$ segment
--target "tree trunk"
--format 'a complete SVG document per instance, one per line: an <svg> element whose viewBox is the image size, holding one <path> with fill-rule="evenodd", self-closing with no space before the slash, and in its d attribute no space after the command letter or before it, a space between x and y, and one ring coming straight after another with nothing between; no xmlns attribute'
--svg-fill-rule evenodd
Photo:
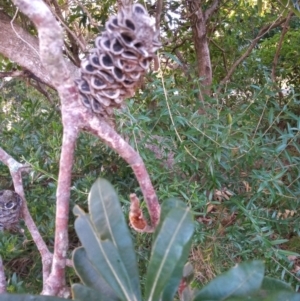
<svg viewBox="0 0 300 301"><path fill-rule="evenodd" d="M193 36L193 40L195 48L197 64L197 70L199 78L201 78L201 84L203 87L200 94L200 100L203 100L203 95L210 95L210 87L212 83L212 71L210 55L208 44L206 25L206 17L201 7L201 2L198 0L192 0L188 2L189 4L189 10L191 14L191 23Z"/></svg>

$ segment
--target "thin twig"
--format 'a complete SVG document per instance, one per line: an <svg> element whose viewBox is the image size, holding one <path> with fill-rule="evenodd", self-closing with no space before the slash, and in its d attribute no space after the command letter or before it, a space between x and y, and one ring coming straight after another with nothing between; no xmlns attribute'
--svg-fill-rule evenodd
<svg viewBox="0 0 300 301"><path fill-rule="evenodd" d="M90 24L94 26L96 28L100 27L99 26L99 23L93 19L93 18L89 12L85 7L86 6L82 5L79 1L76 1L77 4L83 11L88 17Z"/></svg>
<svg viewBox="0 0 300 301"><path fill-rule="evenodd" d="M66 25L62 14L56 1L52 0L51 1L56 9L54 10L52 10L50 6L50 8L52 12L58 19L62 25L66 30L68 34L69 40L70 38L71 43L77 42L82 52L85 52L86 50L86 46L82 44L82 43L78 38L74 32Z"/></svg>
<svg viewBox="0 0 300 301"><path fill-rule="evenodd" d="M222 53L223 62L225 71L228 72L226 58L224 49L219 46L213 39L210 39L210 43L211 41Z"/></svg>
<svg viewBox="0 0 300 301"><path fill-rule="evenodd" d="M34 47L21 37L15 29L14 24L14 22L18 13L19 9L17 8L13 18L10 22L11 26L11 27L13 30L16 36L26 44L39 56L39 53L38 52Z"/></svg>
<svg viewBox="0 0 300 301"><path fill-rule="evenodd" d="M209 19L214 13L218 8L219 5L221 1L220 0L216 0L205 10L204 14L205 18L205 22L207 22Z"/></svg>
<svg viewBox="0 0 300 301"><path fill-rule="evenodd" d="M278 17L276 21L275 21L271 24L267 25L262 28L261 29L256 37L251 43L245 52L241 55L239 59L235 61L226 75L221 81L218 89L217 92L218 94L221 90L223 85L230 79L233 74L235 70L250 54L252 50L261 38L265 35L272 29L279 26L286 21L286 18L282 19L280 19L281 17L282 16Z"/></svg>

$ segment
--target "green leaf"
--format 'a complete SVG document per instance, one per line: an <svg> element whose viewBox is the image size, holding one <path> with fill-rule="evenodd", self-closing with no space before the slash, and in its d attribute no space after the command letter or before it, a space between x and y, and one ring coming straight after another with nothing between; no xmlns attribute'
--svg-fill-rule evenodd
<svg viewBox="0 0 300 301"><path fill-rule="evenodd" d="M182 258L178 261L178 265L175 268L171 277L170 278L168 283L164 289L162 295L162 300L166 301L173 300L174 296L176 293L181 280L183 276L183 271L184 265L189 253L191 245L191 239L185 246L182 253ZM179 208L186 211L186 204L178 199L174 198L171 198L163 201L161 208L161 220L164 220L171 210L175 208ZM156 238L160 231L161 227L163 223L159 223L154 234L153 242Z"/></svg>
<svg viewBox="0 0 300 301"><path fill-rule="evenodd" d="M283 151L285 148L286 150L287 144L285 143L280 144L276 149L275 152L279 153Z"/></svg>
<svg viewBox="0 0 300 301"><path fill-rule="evenodd" d="M93 301L104 301L108 300L106 296L102 296L102 295L98 293L100 292L93 289L83 285L79 284L74 284L72 285L73 299L78 300L82 300L82 301L86 300Z"/></svg>
<svg viewBox="0 0 300 301"><path fill-rule="evenodd" d="M225 298L234 297L247 296L259 289L262 283L264 275L264 265L262 261L253 261L240 264L219 276L213 280L207 285L199 292L195 296L194 301L213 300L228 300Z"/></svg>
<svg viewBox="0 0 300 301"><path fill-rule="evenodd" d="M89 211L93 222L97 231L102 239L108 239L112 241L119 253L128 274L128 280L131 285L132 290L136 296L137 300L142 300L141 296L140 283L135 252L132 241L130 232L129 232L116 191L110 183L104 179L97 179L91 189L89 196Z"/></svg>
<svg viewBox="0 0 300 301"><path fill-rule="evenodd" d="M274 118L274 110L272 106L269 110L268 117L268 121L270 126L273 122Z"/></svg>
<svg viewBox="0 0 300 301"><path fill-rule="evenodd" d="M172 209L177 208L182 208L184 211L186 208L186 204L180 200L176 198L171 198L164 201L163 202L161 206L161 210L160 219L161 221L165 220L166 217ZM153 236L153 240L154 242L157 236L160 232L161 227L163 223L159 223L157 227Z"/></svg>
<svg viewBox="0 0 300 301"><path fill-rule="evenodd" d="M221 300L228 301L278 301L300 301L300 294L288 292L276 292L262 291L257 294L253 295L250 295L245 298L246 297L235 297L223 299ZM203 301L216 301L214 300L204 300L203 298Z"/></svg>
<svg viewBox="0 0 300 301"><path fill-rule="evenodd" d="M173 272L172 275L169 280L163 291L162 296L162 300L165 301L172 301L178 289L178 287L182 278L183 278L183 274L184 266L189 254L192 242L192 236L190 240L186 245L185 245L183 249L181 258L179 259L178 263Z"/></svg>
<svg viewBox="0 0 300 301"><path fill-rule="evenodd" d="M183 208L180 206L170 210L166 217L161 219L161 223L157 229L158 233L157 233L153 244L151 256L146 277L145 299L149 301L155 301L160 300L163 292L169 281L174 274L178 274L176 267L184 264L187 257L186 247L190 242L194 229L192 216L188 208Z"/></svg>
<svg viewBox="0 0 300 301"><path fill-rule="evenodd" d="M255 300L261 301L259 300L266 301L300 301L300 294L298 293L283 291L278 292L262 291L261 294L261 299L258 299L254 297L253 300Z"/></svg>
<svg viewBox="0 0 300 301"><path fill-rule="evenodd" d="M182 62L175 56L172 54L168 52L163 52L163 53L165 56L170 58L175 62L181 66L182 66Z"/></svg>
<svg viewBox="0 0 300 301"><path fill-rule="evenodd" d="M282 290L289 291L293 291L290 285L282 281L268 277L264 277L262 284L261 289L265 290L274 291L284 291Z"/></svg>
<svg viewBox="0 0 300 301"><path fill-rule="evenodd" d="M128 281L131 285L131 289L134 293L138 301L141 300L141 295L139 277L136 256L130 233L126 223L118 197L112 185L107 181L103 179L97 179L91 189L89 196L89 209L92 221L102 240L109 239L114 245L120 255L122 261L127 271L128 277Z"/></svg>
<svg viewBox="0 0 300 301"><path fill-rule="evenodd" d="M73 253L73 261L75 270L77 274L80 278L83 283L84 284L92 289L102 293L108 300L115 301L120 300L116 295L112 289L103 278L95 268L93 264L89 261L85 250L83 247L76 248Z"/></svg>
<svg viewBox="0 0 300 301"><path fill-rule="evenodd" d="M131 289L131 287L125 267L117 250L112 242L108 240L102 241L98 235L88 215L77 209L76 211L80 214L75 223L75 228L78 236L88 256L89 261L91 261L102 276L120 298L124 300L137 300Z"/></svg>
<svg viewBox="0 0 300 301"><path fill-rule="evenodd" d="M276 240L270 241L271 245L279 245L289 241L288 239L280 239Z"/></svg>

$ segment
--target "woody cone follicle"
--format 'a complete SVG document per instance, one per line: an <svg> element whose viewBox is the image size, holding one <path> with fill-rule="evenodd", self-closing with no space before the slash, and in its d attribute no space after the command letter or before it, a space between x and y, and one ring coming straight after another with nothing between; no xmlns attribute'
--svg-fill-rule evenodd
<svg viewBox="0 0 300 301"><path fill-rule="evenodd" d="M114 108L120 108L124 100L128 97L132 97L138 87L141 80L148 68L151 61L156 57L155 53L160 46L158 38L158 34L152 24L153 22L144 7L140 4L135 4L121 9L117 15L110 17L105 26L105 31L95 39L95 47L86 59L81 62L81 76L77 83L80 94L80 98L83 105L104 118L109 119L112 114Z"/></svg>

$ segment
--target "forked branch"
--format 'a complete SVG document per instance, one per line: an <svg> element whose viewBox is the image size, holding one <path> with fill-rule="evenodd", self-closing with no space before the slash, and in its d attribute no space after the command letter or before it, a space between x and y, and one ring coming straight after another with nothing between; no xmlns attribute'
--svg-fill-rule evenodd
<svg viewBox="0 0 300 301"><path fill-rule="evenodd" d="M78 134L80 130L84 130L98 136L105 143L115 150L123 159L130 164L135 174L147 203L152 223L151 227L155 227L159 221L160 209L157 197L144 164L141 158L121 136L113 130L104 119L96 116L88 109L83 106L79 100L79 94L73 78L67 66L62 53L63 44L62 31L54 17L45 3L41 0L13 0L19 9L31 19L37 27L39 35L40 55L43 66L49 74L52 82L59 94L61 102L62 117L63 125L63 139L61 156L60 161L57 194L56 222L54 255L51 272L44 286L43 294L50 295L58 295L66 297L65 292L65 271L66 259L68 248L68 239L67 232L68 226L69 204L71 180L71 171L73 163L75 145Z"/></svg>

